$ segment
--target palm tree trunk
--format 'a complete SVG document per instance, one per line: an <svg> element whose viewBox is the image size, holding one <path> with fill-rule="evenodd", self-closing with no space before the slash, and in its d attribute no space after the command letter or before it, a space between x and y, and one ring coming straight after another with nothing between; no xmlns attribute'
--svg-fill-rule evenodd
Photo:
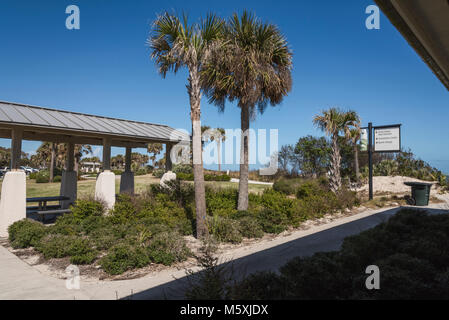
<svg viewBox="0 0 449 320"><path fill-rule="evenodd" d="M334 134L332 137L332 153L330 179L330 184L331 190L335 193L337 193L339 189L340 191L341 186L341 182L340 167L341 159L340 150L338 144L338 135Z"/></svg>
<svg viewBox="0 0 449 320"><path fill-rule="evenodd" d="M221 172L221 140L220 138L216 140L217 144L218 161L218 171Z"/></svg>
<svg viewBox="0 0 449 320"><path fill-rule="evenodd" d="M190 71L188 90L190 98L192 128L193 166L195 198L196 214L196 234L197 238L203 238L208 235L208 231L206 223L206 209L205 192L204 173L202 159L202 149L201 126L200 115L201 117L201 108L200 104L201 98L201 91L199 83L199 76L196 69Z"/></svg>
<svg viewBox="0 0 449 320"><path fill-rule="evenodd" d="M238 202L238 210L248 210L248 186L249 164L249 153L248 155L249 147L249 107L245 106L241 108L241 128L242 132L241 141L240 167L239 189Z"/></svg>
<svg viewBox="0 0 449 320"><path fill-rule="evenodd" d="M358 156L358 147L356 143L354 146L354 163L356 178L356 182L359 183L360 179L359 161Z"/></svg>
<svg viewBox="0 0 449 320"><path fill-rule="evenodd" d="M50 169L49 176L49 181L52 182L53 182L54 174L54 167L56 152L56 147L55 143L52 143L51 148L51 153L50 166L49 171Z"/></svg>

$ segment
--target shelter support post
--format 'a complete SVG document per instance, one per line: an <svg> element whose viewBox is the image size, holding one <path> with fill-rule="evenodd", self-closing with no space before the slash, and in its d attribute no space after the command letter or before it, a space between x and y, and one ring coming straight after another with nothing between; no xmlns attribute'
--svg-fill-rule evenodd
<svg viewBox="0 0 449 320"><path fill-rule="evenodd" d="M131 146L126 148L125 163L125 171L121 174L120 187L120 193L123 193L134 194L134 174L131 170L131 158L132 150Z"/></svg>
<svg viewBox="0 0 449 320"><path fill-rule="evenodd" d="M0 204L0 236L5 237L9 235L7 230L10 225L19 220L26 218L26 175L24 171L20 169L20 162L22 142L23 133L22 129L14 128L11 135L12 138L11 143L11 170L5 174L2 185Z"/></svg>
<svg viewBox="0 0 449 320"><path fill-rule="evenodd" d="M70 198L70 200L62 201L61 206L65 209L75 202L77 197L77 173L74 169L75 146L74 143L67 143L66 167L62 173L62 177L60 191L60 196L66 196Z"/></svg>
<svg viewBox="0 0 449 320"><path fill-rule="evenodd" d="M173 145L169 143L167 143L166 146L165 163L166 172L167 171L171 171L172 169L172 164L171 153Z"/></svg>
<svg viewBox="0 0 449 320"><path fill-rule="evenodd" d="M107 209L112 209L115 203L115 175L110 169L111 147L111 138L103 138L103 171L98 175L96 183L95 195L95 199L101 201L106 205Z"/></svg>

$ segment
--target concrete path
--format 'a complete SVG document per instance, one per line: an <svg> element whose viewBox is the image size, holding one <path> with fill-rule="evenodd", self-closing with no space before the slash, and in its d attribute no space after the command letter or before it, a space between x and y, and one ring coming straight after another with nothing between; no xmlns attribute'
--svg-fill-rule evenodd
<svg viewBox="0 0 449 320"><path fill-rule="evenodd" d="M249 185L250 184L254 184L265 185L271 186L274 184L271 182L265 182L253 180L248 180ZM230 182L239 183L239 179L235 178L231 178Z"/></svg>
<svg viewBox="0 0 449 320"><path fill-rule="evenodd" d="M65 280L56 279L41 273L21 260L0 245L0 299L167 299L182 299L184 291L189 285L185 270L179 270L172 268L137 279L116 281L91 281L81 280L80 290L67 290ZM370 228L388 219L401 208L389 208L391 209L370 210L351 216L342 218L323 225L315 226L307 230L301 230L293 232L288 236L278 237L271 240L264 240L248 246L234 249L230 254L220 256L220 260L224 263L231 263L234 270L240 277L253 272L267 270L276 271L289 260L297 256L307 256L316 252L337 250L345 237L356 234ZM437 214L449 211L449 196L444 196L445 203L432 205L426 208L429 212Z"/></svg>

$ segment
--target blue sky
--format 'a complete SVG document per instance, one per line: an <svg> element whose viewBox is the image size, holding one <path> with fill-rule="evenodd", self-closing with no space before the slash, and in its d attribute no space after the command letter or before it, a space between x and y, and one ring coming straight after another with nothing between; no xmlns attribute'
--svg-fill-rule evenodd
<svg viewBox="0 0 449 320"><path fill-rule="evenodd" d="M263 20L277 24L286 37L294 54L293 89L281 105L269 108L250 125L257 129L279 128L279 145L295 143L299 137L310 134L322 135L312 124L313 116L328 107L335 106L357 110L365 124L370 121L375 125L402 123L402 145L410 148L419 157L449 173L449 141L448 137L449 95L444 87L385 17L381 15L380 30L366 30L365 25L365 8L374 2L359 0L333 1L197 1L160 1L136 0L128 2L104 0L59 1L24 1L2 0L0 4L0 100L17 102L127 119L166 124L176 128L190 129L189 102L185 87L187 76L185 70L162 80L150 58L146 42L151 23L157 14L167 9L187 12L193 22L211 10L225 18L246 8L252 11ZM202 105L202 122L212 127L238 128L240 124L239 111L235 105L227 104L225 112L221 114L203 98ZM69 30L65 28L65 8L72 4L78 5L81 12L81 30ZM37 148L37 143L24 142L23 151L30 152ZM0 140L0 145L9 146L9 140ZM114 153L124 151L115 148Z"/></svg>

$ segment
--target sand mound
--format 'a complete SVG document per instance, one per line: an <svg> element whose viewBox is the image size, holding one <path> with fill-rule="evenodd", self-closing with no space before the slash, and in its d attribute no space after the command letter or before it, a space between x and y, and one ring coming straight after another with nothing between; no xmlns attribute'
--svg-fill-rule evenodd
<svg viewBox="0 0 449 320"><path fill-rule="evenodd" d="M404 185L404 182L408 181L415 182L432 183L434 184L431 189L431 195L436 192L436 181L432 182L420 180L419 179L402 176L374 176L373 179L373 187L374 193L381 193L385 192L392 193L408 193L411 191L411 187ZM357 191L368 191L368 185L366 182L361 188L357 189Z"/></svg>

